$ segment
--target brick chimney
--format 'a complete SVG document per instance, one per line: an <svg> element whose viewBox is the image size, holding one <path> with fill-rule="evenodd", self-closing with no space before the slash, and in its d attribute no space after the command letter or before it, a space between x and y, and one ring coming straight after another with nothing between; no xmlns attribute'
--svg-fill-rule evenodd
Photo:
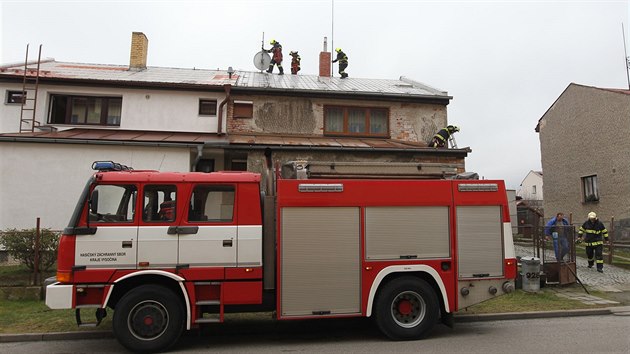
<svg viewBox="0 0 630 354"><path fill-rule="evenodd" d="M130 63L129 68L139 70L146 69L147 60L148 40L144 33L140 32L132 32L132 36L130 56Z"/></svg>
<svg viewBox="0 0 630 354"><path fill-rule="evenodd" d="M324 51L320 52L319 59L319 76L326 77L330 77L331 75L331 57L332 59L331 53L327 51L327 37L324 37L324 43L323 50Z"/></svg>

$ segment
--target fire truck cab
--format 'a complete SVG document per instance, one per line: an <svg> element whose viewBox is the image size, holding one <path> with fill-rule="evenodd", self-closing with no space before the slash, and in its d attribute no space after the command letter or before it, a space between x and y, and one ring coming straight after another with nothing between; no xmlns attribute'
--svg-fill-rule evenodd
<svg viewBox="0 0 630 354"><path fill-rule="evenodd" d="M182 332L206 323L222 322L226 311L272 311L278 320L343 317L373 317L383 333L394 340L415 339L425 336L438 321L463 308L513 290L516 267L506 194L503 181L453 180L360 180L326 179L316 180L278 179L272 196L261 192L261 175L248 172L183 173L134 170L112 162L96 162L93 166L97 171L88 181L59 243L57 282L47 287L46 304L52 309L75 309L78 325L97 325L106 314L106 308L113 309L113 330L120 343L132 351L161 351L175 344ZM88 307L96 312L96 322L83 323L80 312Z"/></svg>

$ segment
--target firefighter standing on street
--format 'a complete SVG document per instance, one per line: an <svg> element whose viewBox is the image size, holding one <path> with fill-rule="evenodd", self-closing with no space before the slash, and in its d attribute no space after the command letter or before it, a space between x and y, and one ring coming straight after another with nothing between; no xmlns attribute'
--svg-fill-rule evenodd
<svg viewBox="0 0 630 354"><path fill-rule="evenodd" d="M274 65L278 65L277 66L279 70L279 75L283 75L283 70L282 63L283 57L282 52L282 48L281 44L274 39L270 41L272 48L268 50L265 50L269 53L272 53L272 57L267 73L272 73Z"/></svg>
<svg viewBox="0 0 630 354"><path fill-rule="evenodd" d="M345 71L348 65L348 59L347 55L343 52L341 48L336 48L337 55L336 59L332 61L333 63L338 62L339 62L339 75L340 73L342 79L346 78L349 76L348 75Z"/></svg>
<svg viewBox="0 0 630 354"><path fill-rule="evenodd" d="M578 242L581 243L583 235L586 234L584 241L586 248L586 253L588 260L588 268L592 268L594 263L596 263L598 272L603 273L603 247L604 241L608 243L608 232L603 223L599 221L595 212L590 212L588 215L588 220L578 229Z"/></svg>
<svg viewBox="0 0 630 354"><path fill-rule="evenodd" d="M438 131L427 146L436 148L440 147L441 148L446 146L448 142L449 137L456 132L458 132L461 130L456 126L450 125Z"/></svg>
<svg viewBox="0 0 630 354"><path fill-rule="evenodd" d="M288 54L290 54L292 58L291 65L291 74L296 75L301 68L300 65L301 59L298 53L298 51L292 51Z"/></svg>

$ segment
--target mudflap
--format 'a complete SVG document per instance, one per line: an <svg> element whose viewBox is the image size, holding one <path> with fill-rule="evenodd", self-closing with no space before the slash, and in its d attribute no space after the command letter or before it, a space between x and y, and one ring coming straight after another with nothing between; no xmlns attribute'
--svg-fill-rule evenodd
<svg viewBox="0 0 630 354"><path fill-rule="evenodd" d="M81 318L81 313L80 315L81 308L76 308L75 313L76 322L79 327L97 327L107 315L106 309L104 308L97 308L95 312L95 314L96 322L84 323Z"/></svg>
<svg viewBox="0 0 630 354"><path fill-rule="evenodd" d="M445 325L450 328L454 328L454 317L452 313L442 313L441 319L441 323Z"/></svg>

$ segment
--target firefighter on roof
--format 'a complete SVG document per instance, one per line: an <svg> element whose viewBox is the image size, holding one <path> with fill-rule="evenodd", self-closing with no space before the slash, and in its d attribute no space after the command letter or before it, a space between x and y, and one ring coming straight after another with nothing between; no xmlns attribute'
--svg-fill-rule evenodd
<svg viewBox="0 0 630 354"><path fill-rule="evenodd" d="M298 53L298 51L292 51L288 54L290 54L292 58L291 65L291 74L296 75L301 68L300 65L301 59Z"/></svg>
<svg viewBox="0 0 630 354"><path fill-rule="evenodd" d="M430 147L441 148L446 146L451 135L461 130L457 126L449 125L447 127L443 128L437 132L428 145Z"/></svg>
<svg viewBox="0 0 630 354"><path fill-rule="evenodd" d="M265 50L269 53L272 53L272 57L267 73L272 73L274 65L278 65L277 66L279 70L279 75L283 75L283 70L282 63L283 57L282 52L282 48L281 44L274 39L270 41L272 48L268 50Z"/></svg>
<svg viewBox="0 0 630 354"><path fill-rule="evenodd" d="M342 79L346 78L349 76L348 75L345 71L348 65L348 59L347 55L343 52L341 48L336 48L337 55L336 59L332 61L334 63L338 61L339 63L339 75L340 73Z"/></svg>
<svg viewBox="0 0 630 354"><path fill-rule="evenodd" d="M580 244L585 233L586 235L584 240L586 248L586 253L588 260L588 268L592 268L594 263L594 259L596 259L597 269L598 272L603 273L603 253L602 255L604 241L608 242L608 232L604 225L597 217L596 212L590 212L588 215L588 220L578 229L578 242Z"/></svg>

